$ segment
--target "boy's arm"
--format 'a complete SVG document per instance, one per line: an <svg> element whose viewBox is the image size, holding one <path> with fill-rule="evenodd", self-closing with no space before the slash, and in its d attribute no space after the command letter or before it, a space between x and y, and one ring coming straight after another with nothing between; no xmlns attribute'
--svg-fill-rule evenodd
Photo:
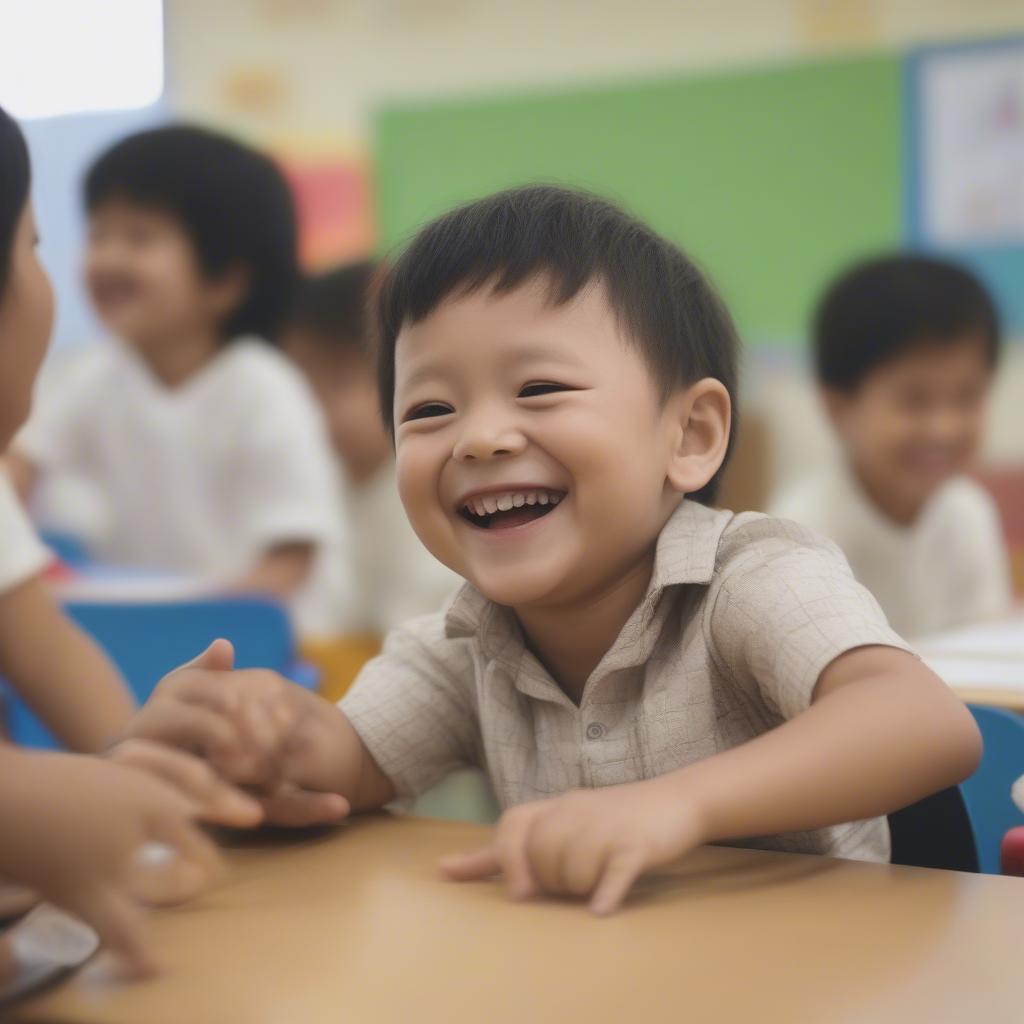
<svg viewBox="0 0 1024 1024"><path fill-rule="evenodd" d="M683 802L691 803L700 822L703 842L808 830L882 815L964 779L974 771L981 757L981 738L968 710L939 678L911 654L893 648L865 647L842 654L822 672L809 709L773 731L733 749L664 777Z"/></svg>
<svg viewBox="0 0 1024 1024"><path fill-rule="evenodd" d="M336 821L350 810L367 810L383 806L395 797L394 787L373 759L345 715L332 704L266 670L232 671L233 651L227 641L217 641L198 658L164 678L145 705L130 722L125 736L164 743L201 755L230 781L251 787L262 798L267 823L296 826Z"/></svg>
<svg viewBox="0 0 1024 1024"><path fill-rule="evenodd" d="M53 732L72 750L85 753L102 751L125 728L136 707L117 670L96 644L65 615L45 583L37 576L0 595L0 671Z"/></svg>
<svg viewBox="0 0 1024 1024"><path fill-rule="evenodd" d="M242 578L233 583L232 589L286 597L293 593L307 578L312 568L316 547L313 543L304 541L277 544L268 549Z"/></svg>
<svg viewBox="0 0 1024 1024"><path fill-rule="evenodd" d="M972 716L940 680L910 654L893 648L863 647L838 656L821 674L810 708L778 728L740 746L652 780L599 790L576 791L561 797L519 806L502 817L495 843L482 850L449 858L441 865L451 878L463 881L503 872L513 896L524 898L540 893L590 895L593 911L606 914L618 906L638 876L648 869L669 863L702 843L802 831L881 815L963 779L976 768L982 747Z"/></svg>

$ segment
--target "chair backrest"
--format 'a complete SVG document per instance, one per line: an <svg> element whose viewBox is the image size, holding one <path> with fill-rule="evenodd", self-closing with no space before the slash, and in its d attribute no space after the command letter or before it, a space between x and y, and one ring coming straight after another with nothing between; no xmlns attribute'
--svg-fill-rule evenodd
<svg viewBox="0 0 1024 1024"><path fill-rule="evenodd" d="M979 769L960 786L977 843L980 871L997 875L1000 871L1000 846L1004 836L1012 828L1024 825L1024 813L1014 805L1010 795L1013 783L1024 774L1024 718L1003 710L971 705L970 709L981 731L985 750Z"/></svg>
<svg viewBox="0 0 1024 1024"><path fill-rule="evenodd" d="M974 832L963 796L959 787L950 787L889 815L888 819L891 837L891 862L895 864L973 872L979 871L979 861Z"/></svg>
<svg viewBox="0 0 1024 1024"><path fill-rule="evenodd" d="M196 656L216 638L225 637L235 645L237 668L264 667L287 673L295 660L295 640L287 613L274 601L258 597L238 597L166 602L85 602L68 604L66 610L106 651L125 676L138 702L147 700L159 680L168 672ZM13 740L21 745L54 748L59 744L15 693L8 698L7 727Z"/></svg>

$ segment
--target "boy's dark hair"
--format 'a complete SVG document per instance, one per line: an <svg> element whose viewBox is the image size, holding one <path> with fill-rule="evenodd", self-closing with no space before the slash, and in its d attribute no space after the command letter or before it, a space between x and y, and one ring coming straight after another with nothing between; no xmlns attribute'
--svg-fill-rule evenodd
<svg viewBox="0 0 1024 1024"><path fill-rule="evenodd" d="M242 334L254 334L273 341L290 307L298 275L295 214L291 195L282 174L268 157L222 134L187 125L174 125L132 134L103 153L90 168L84 183L85 208L91 213L108 200L119 199L165 211L177 219L192 241L201 270L210 280L233 268L240 268L250 275L244 298L219 327L223 342Z"/></svg>
<svg viewBox="0 0 1024 1024"><path fill-rule="evenodd" d="M373 261L360 261L304 278L299 287L289 321L292 326L306 329L325 345L333 348L346 349L354 348L364 352L368 351L368 305L374 280L379 268Z"/></svg>
<svg viewBox="0 0 1024 1024"><path fill-rule="evenodd" d="M432 222L417 235L383 280L377 304L379 341L378 372L381 404L387 428L394 434L395 344L402 326L423 320L448 297L492 284L497 292L507 292L537 277L550 280L552 304L565 304L591 282L601 281L619 324L640 351L666 398L676 389L708 376L722 381L732 398L734 427L736 420L738 339L731 317L709 282L680 249L608 201L591 194L557 186L533 185L504 191L457 208ZM724 464L706 486L689 497L708 504L714 501Z"/></svg>
<svg viewBox="0 0 1024 1024"><path fill-rule="evenodd" d="M883 364L915 346L950 344L973 334L982 338L988 363L995 368L1000 350L1000 326L994 304L982 284L970 273L954 263L928 256L895 254L878 257L851 267L831 284L822 297L813 320L813 344L817 377L823 386L852 393L868 375Z"/></svg>
<svg viewBox="0 0 1024 1024"><path fill-rule="evenodd" d="M30 165L26 143L18 124L0 107L0 297L5 291L8 279L16 234L30 191Z"/></svg>

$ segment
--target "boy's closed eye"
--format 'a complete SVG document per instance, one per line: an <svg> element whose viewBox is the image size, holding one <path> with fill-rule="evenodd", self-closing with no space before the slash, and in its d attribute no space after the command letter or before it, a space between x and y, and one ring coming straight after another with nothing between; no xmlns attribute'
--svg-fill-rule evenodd
<svg viewBox="0 0 1024 1024"><path fill-rule="evenodd" d="M454 410L451 406L445 403L437 402L427 402L414 407L407 412L403 417L402 422L409 422L415 420L442 416L451 414Z"/></svg>
<svg viewBox="0 0 1024 1024"><path fill-rule="evenodd" d="M554 393L579 390L579 389L567 384L549 381L532 382L525 385L521 388L517 397L524 398L542 397Z"/></svg>

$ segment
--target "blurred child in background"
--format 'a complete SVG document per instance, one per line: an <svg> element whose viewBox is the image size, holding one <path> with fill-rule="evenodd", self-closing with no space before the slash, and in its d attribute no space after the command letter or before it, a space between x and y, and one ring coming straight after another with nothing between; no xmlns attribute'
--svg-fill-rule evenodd
<svg viewBox="0 0 1024 1024"><path fill-rule="evenodd" d="M139 852L149 840L173 849L174 890L161 887L161 897L190 894L217 868L216 850L190 821L197 816L233 825L255 825L262 813L256 802L219 781L208 767L190 755L154 744L129 741L111 751L108 760L80 755L28 752L0 741L0 919L23 905L24 891L15 894L9 884L18 882L86 920L134 969L149 970L154 963L142 936L137 901L155 892ZM132 704L114 671L91 642L63 616L37 577L46 557L8 493L0 495L0 663L60 735L80 749L100 749L125 732ZM29 199L29 160L23 137L13 120L0 108L0 455L28 414L34 380L45 353L52 321L53 301L49 283L36 255L36 227ZM0 994L6 973L15 966L0 934ZM216 648L194 662L196 666L224 656Z"/></svg>
<svg viewBox="0 0 1024 1024"><path fill-rule="evenodd" d="M17 441L11 470L21 493L28 496L37 478L67 474L91 484L106 505L107 521L101 535L87 538L98 557L110 562L168 569L211 578L232 587L281 595L295 594L309 576L315 555L339 530L327 440L321 417L302 378L272 345L292 297L296 276L296 228L291 200L283 177L266 157L224 136L193 127L171 126L129 136L102 155L89 171L84 187L90 227L84 274L96 311L117 340L88 350L58 374L40 396L37 413Z"/></svg>
<svg viewBox="0 0 1024 1024"><path fill-rule="evenodd" d="M1012 601L1009 568L997 511L988 493L964 475L981 443L989 394L1000 348L1000 328L992 301L976 278L952 263L922 256L889 256L855 266L832 284L822 299L814 323L814 358L827 413L843 448L843 462L816 478L800 483L776 501L771 513L804 523L834 540L845 554L857 578L876 596L897 632L916 637L1001 614Z"/></svg>
<svg viewBox="0 0 1024 1024"><path fill-rule="evenodd" d="M325 412L339 470L345 482L341 498L354 545L350 558L343 552L320 562L322 584L331 599L320 606L331 609L322 632L382 634L411 617L438 610L459 584L459 579L429 553L413 532L400 502L395 481L394 450L381 418L376 382L376 372L368 338L367 309L376 268L371 262L360 262L308 279L299 290L297 303L284 336L285 349L305 373Z"/></svg>

